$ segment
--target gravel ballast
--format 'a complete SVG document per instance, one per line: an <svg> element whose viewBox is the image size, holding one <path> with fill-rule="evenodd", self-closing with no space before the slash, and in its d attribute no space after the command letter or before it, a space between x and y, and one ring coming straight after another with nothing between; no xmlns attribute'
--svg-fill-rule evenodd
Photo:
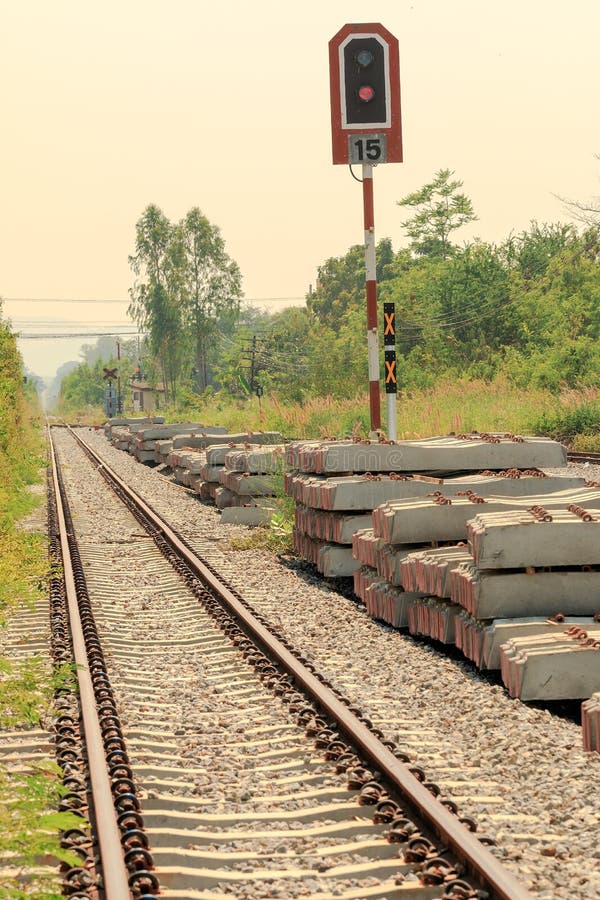
<svg viewBox="0 0 600 900"><path fill-rule="evenodd" d="M600 896L598 827L600 808L597 782L600 771L600 755L583 753L580 728L572 719L510 699L504 688L491 677L479 675L470 663L371 620L361 606L319 579L311 566L294 559L279 560L274 554L261 550L233 551L229 541L246 530L220 524L219 514L109 444L102 434L81 428L81 434L130 485L194 545L195 549L255 607L272 621L338 688L360 705L382 731L409 751L413 760L459 804L460 815L471 816L498 841L497 855L541 898L591 898ZM577 464L569 467L572 472L600 482L600 467ZM456 765L465 777L456 777Z"/></svg>

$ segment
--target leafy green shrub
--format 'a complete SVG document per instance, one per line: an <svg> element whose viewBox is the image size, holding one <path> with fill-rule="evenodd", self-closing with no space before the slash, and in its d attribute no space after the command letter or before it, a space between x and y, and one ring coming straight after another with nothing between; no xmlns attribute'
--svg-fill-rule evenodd
<svg viewBox="0 0 600 900"><path fill-rule="evenodd" d="M56 812L61 796L67 792L59 781L60 769L55 763L44 762L33 766L29 772L10 772L0 765L0 793L3 799L0 803L0 851L13 868L0 875L0 900L20 900L24 898L39 900L59 900L63 895L57 873L46 865L50 860L63 861L71 865L78 865L78 858L73 852L62 849L56 836L57 832L81 826L81 819L70 812Z"/></svg>
<svg viewBox="0 0 600 900"><path fill-rule="evenodd" d="M533 421L533 427L536 433L550 437L570 445L574 440L576 436L600 436L600 398L584 402L573 408L559 408L555 411L547 411Z"/></svg>
<svg viewBox="0 0 600 900"><path fill-rule="evenodd" d="M594 434L579 434L574 436L572 447L574 451L594 453L600 453L600 433Z"/></svg>

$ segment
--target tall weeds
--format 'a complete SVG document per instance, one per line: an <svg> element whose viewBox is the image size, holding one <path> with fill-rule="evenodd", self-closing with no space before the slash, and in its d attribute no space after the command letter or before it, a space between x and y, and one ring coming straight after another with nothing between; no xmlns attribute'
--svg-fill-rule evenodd
<svg viewBox="0 0 600 900"><path fill-rule="evenodd" d="M452 432L485 431L512 431L516 433L545 433L547 419L560 411L573 414L577 421L577 410L583 410L600 398L600 391L589 388L569 389L556 394L542 388L522 388L501 377L491 382L473 380L456 380L445 378L434 387L398 393L397 402L398 439L414 439ZM221 424L233 431L279 430L287 438L345 437L358 434L367 435L369 430L369 411L368 395L361 394L351 399L335 399L329 396L308 398L301 404L285 404L275 395L263 397L260 406L257 398L238 400L217 394L205 400L200 397L194 407L173 408L168 411L171 422L186 416L200 418L208 424Z"/></svg>
<svg viewBox="0 0 600 900"><path fill-rule="evenodd" d="M35 399L24 386L22 368L14 336L0 317L0 511L0 628L5 626L18 609L35 604L43 595L48 564L46 545L42 536L29 533L19 527L19 520L40 501L26 488L41 478L43 446ZM72 814L55 812L63 789L58 778L58 768L51 761L18 769L0 765L0 856L3 860L0 876L0 899L35 898L39 900L57 900L62 896L55 868L40 867L40 858L65 859L65 851L59 846L58 830L73 826L75 818ZM31 657L22 662L0 655L0 730L24 730L41 724L47 712L56 684L47 656Z"/></svg>

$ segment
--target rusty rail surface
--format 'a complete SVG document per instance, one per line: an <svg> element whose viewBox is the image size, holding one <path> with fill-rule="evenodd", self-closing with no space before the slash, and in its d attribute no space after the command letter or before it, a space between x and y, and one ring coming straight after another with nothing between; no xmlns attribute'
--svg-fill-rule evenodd
<svg viewBox="0 0 600 900"><path fill-rule="evenodd" d="M600 452L576 451L567 451L567 461L569 462L588 463L596 465L600 465Z"/></svg>
<svg viewBox="0 0 600 900"><path fill-rule="evenodd" d="M53 445L50 439L50 456L60 539L62 550L65 588L74 659L76 666L88 768L94 814L94 830L99 845L105 896L111 900L128 900L132 897L122 846L106 759L103 740L78 602L78 594L76 586L77 573L74 569L69 550L69 537L58 477L58 469Z"/></svg>

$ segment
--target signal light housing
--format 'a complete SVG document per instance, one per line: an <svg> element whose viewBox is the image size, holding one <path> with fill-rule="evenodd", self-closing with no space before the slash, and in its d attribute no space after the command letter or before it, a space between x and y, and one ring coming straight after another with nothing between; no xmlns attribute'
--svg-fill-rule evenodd
<svg viewBox="0 0 600 900"><path fill-rule="evenodd" d="M398 40L379 23L344 25L329 43L333 164L356 162L402 162L402 147Z"/></svg>

